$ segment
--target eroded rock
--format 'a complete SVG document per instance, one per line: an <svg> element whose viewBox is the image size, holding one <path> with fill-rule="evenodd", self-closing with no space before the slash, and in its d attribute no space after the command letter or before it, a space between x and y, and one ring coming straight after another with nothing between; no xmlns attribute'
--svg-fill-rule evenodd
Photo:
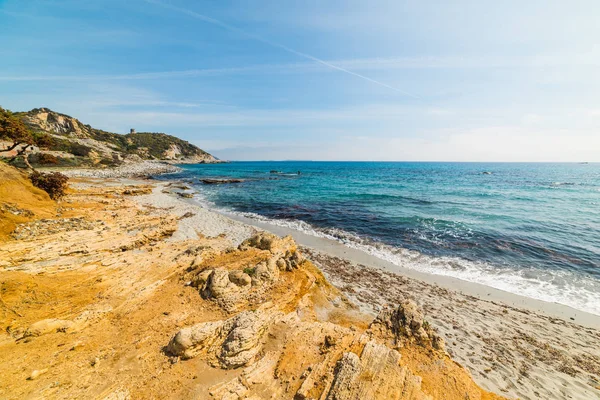
<svg viewBox="0 0 600 400"><path fill-rule="evenodd" d="M299 267L304 262L304 258L297 248L296 244L291 236L281 238L273 234L265 232L261 232L244 241L239 247L240 250L246 250L250 248L255 248L268 251L273 255L269 260L281 271L290 271Z"/></svg>
<svg viewBox="0 0 600 400"><path fill-rule="evenodd" d="M444 341L431 327L425 320L422 311L414 301L410 300L405 300L396 308L387 307L383 309L369 327L370 332L382 337L391 336L393 337L397 345L402 345L405 341L418 343L424 345L430 345L438 350L445 351Z"/></svg>
<svg viewBox="0 0 600 400"><path fill-rule="evenodd" d="M279 270L276 265L275 261L270 259L266 262L259 263L254 270L254 274L252 278L253 285L259 285L265 283L271 283L276 281L279 277Z"/></svg>
<svg viewBox="0 0 600 400"><path fill-rule="evenodd" d="M360 357L352 352L344 353L341 359L337 362L334 372L334 379L326 398L328 400L381 399L406 399L423 400L431 398L421 392L421 378L412 374L408 368L400 366L400 355L397 351L371 340L365 344Z"/></svg>
<svg viewBox="0 0 600 400"><path fill-rule="evenodd" d="M243 287L249 286L243 272L240 274L236 273L242 271L229 271L225 269L220 268L212 270L207 276L205 285L201 290L202 295L206 298L225 299L241 291Z"/></svg>
<svg viewBox="0 0 600 400"><path fill-rule="evenodd" d="M268 313L258 312L250 312L246 311L239 314L233 318L232 327L222 345L221 352L218 357L222 367L229 369L247 365L258 353L262 347L259 343L274 317Z"/></svg>
<svg viewBox="0 0 600 400"><path fill-rule="evenodd" d="M245 311L227 320L203 323L182 329L172 338L167 347L167 353L187 359L192 358L203 352L209 353L216 357L216 363L222 368L228 369L235 368L251 364L262 349L261 339L274 321L282 313L272 313L258 310L256 311Z"/></svg>
<svg viewBox="0 0 600 400"><path fill-rule="evenodd" d="M250 276L246 273L242 271L237 270L235 271L231 271L229 274L229 280L239 287L243 287L251 285L252 280Z"/></svg>
<svg viewBox="0 0 600 400"><path fill-rule="evenodd" d="M207 349L221 339L224 335L224 321L215 321L211 322L201 323L193 326L184 328L177 333L171 340L167 346L167 350L170 354L181 357L185 359L193 358L201 352Z"/></svg>

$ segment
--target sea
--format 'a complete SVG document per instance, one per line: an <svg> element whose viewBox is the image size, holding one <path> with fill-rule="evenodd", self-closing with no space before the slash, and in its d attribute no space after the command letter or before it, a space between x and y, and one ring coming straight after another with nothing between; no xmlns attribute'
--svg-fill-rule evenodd
<svg viewBox="0 0 600 400"><path fill-rule="evenodd" d="M364 251L400 266L428 273L453 277L536 299L562 304L600 316L600 163L462 163L440 162L322 162L300 161L266 162L182 165L183 171L167 178L185 180L196 189L195 199L221 212L240 215L338 241L344 245ZM243 179L240 183L204 184L199 180L206 178Z"/></svg>

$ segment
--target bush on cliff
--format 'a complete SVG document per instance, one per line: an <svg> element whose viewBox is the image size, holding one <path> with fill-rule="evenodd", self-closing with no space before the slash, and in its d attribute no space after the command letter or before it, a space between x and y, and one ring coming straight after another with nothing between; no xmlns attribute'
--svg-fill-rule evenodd
<svg viewBox="0 0 600 400"><path fill-rule="evenodd" d="M35 171L30 175L30 179L33 185L47 192L52 199L56 200L61 198L65 195L65 191L68 186L68 177L58 172L48 173L42 173Z"/></svg>
<svg viewBox="0 0 600 400"><path fill-rule="evenodd" d="M38 163L43 165L58 164L58 158L52 154L46 153L39 153L37 160Z"/></svg>

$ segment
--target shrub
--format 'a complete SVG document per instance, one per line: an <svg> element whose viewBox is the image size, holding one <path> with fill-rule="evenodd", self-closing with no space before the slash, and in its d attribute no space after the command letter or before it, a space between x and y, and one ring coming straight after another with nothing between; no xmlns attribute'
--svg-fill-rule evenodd
<svg viewBox="0 0 600 400"><path fill-rule="evenodd" d="M49 135L45 133L41 132L35 132L31 135L33 135L33 140L35 144L36 145L41 148L51 149L54 145L55 147L55 140Z"/></svg>
<svg viewBox="0 0 600 400"><path fill-rule="evenodd" d="M38 163L43 165L56 164L58 163L58 158L55 156L51 154L47 153L39 153L38 158Z"/></svg>
<svg viewBox="0 0 600 400"><path fill-rule="evenodd" d="M88 156L92 149L90 147L77 143L71 143L70 149L70 153L71 153L76 156L84 157Z"/></svg>
<svg viewBox="0 0 600 400"><path fill-rule="evenodd" d="M59 199L65 195L65 190L67 187L68 177L58 172L48 173L42 173L35 171L30 175L30 179L33 185L47 192L51 198L55 200Z"/></svg>

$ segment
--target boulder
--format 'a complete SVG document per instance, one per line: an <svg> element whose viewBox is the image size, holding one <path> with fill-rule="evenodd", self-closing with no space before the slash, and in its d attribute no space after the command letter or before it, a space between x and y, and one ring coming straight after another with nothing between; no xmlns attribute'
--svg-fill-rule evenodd
<svg viewBox="0 0 600 400"><path fill-rule="evenodd" d="M252 280L250 276L246 273L242 271L237 270L235 271L231 271L229 274L229 280L239 287L243 287L251 285Z"/></svg>
<svg viewBox="0 0 600 400"><path fill-rule="evenodd" d="M209 269L202 271L195 276L194 277L191 282L191 285L198 288L202 291L205 287L205 285L213 271L212 269Z"/></svg>
<svg viewBox="0 0 600 400"><path fill-rule="evenodd" d="M243 285L236 284L236 282L240 282L244 280L241 278L237 279L235 273L229 271L222 268L218 268L209 273L205 284L202 290L202 294L205 298L226 299L236 294L241 291ZM233 273L235 282L230 279L231 273Z"/></svg>
<svg viewBox="0 0 600 400"><path fill-rule="evenodd" d="M244 311L233 317L223 321L206 322L182 329L172 338L167 346L167 353L187 359L192 358L205 351L216 356L217 364L224 369L236 368L251 364L262 349L262 338L273 322L282 313L271 313L259 310L255 311Z"/></svg>
<svg viewBox="0 0 600 400"><path fill-rule="evenodd" d="M167 352L172 355L181 357L185 359L193 358L201 352L211 346L223 336L224 329L226 329L224 321L216 321L212 322L201 323L181 330L172 338L167 347Z"/></svg>
<svg viewBox="0 0 600 400"><path fill-rule="evenodd" d="M287 236L282 238L267 232L261 232L244 241L239 247L240 250L246 250L250 248L255 248L268 251L273 255L270 260L272 259L278 269L282 271L290 271L299 267L305 259L298 250L296 244L291 236Z"/></svg>
<svg viewBox="0 0 600 400"><path fill-rule="evenodd" d="M275 282L279 276L279 270L277 266L275 261L270 259L266 262L262 262L258 264L255 268L254 273L252 280L253 284L256 285Z"/></svg>
<svg viewBox="0 0 600 400"><path fill-rule="evenodd" d="M259 343L272 321L272 315L258 311L254 312L246 311L239 314L232 319L231 325L231 329L222 345L221 352L218 357L222 367L228 369L240 367L246 365L256 357L262 347Z"/></svg>
<svg viewBox="0 0 600 400"><path fill-rule="evenodd" d="M286 251L293 249L295 250L297 246L292 237L288 235L287 237L281 238L273 234L266 232L260 232L245 241L239 246L239 250L245 250L249 248L256 248L262 250L267 250L274 254L284 255Z"/></svg>

